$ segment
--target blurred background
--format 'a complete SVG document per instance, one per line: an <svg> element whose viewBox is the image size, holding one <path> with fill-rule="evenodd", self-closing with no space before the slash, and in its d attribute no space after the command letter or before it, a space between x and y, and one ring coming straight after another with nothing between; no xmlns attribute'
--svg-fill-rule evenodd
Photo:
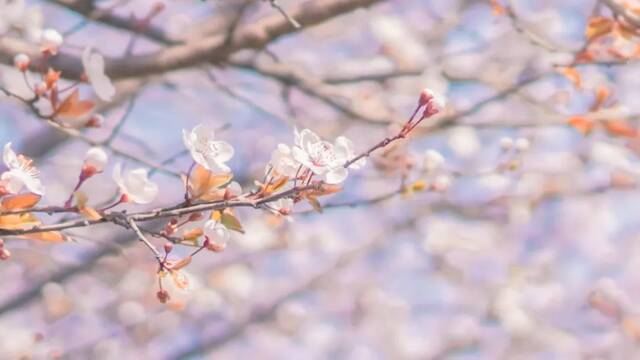
<svg viewBox="0 0 640 360"><path fill-rule="evenodd" d="M115 130L109 170L83 185L93 204L109 201L117 192L110 168L119 160L129 169L141 165L113 149L163 165L169 172L153 172L152 179L161 186L161 194L151 206L126 205L131 211L180 203L185 188L176 173L187 172L191 159L183 153L182 131L203 122L220 128L217 137L234 145L237 154L229 164L245 190L260 179L277 143L293 143L293 128L309 128L329 140L345 134L360 152L397 131L413 111L422 88L427 87L447 97L446 110L414 131L412 137L375 154L363 170L351 172L342 192L321 199L325 211L318 215L307 205L296 206L291 222L256 209L237 211L247 233L235 234L223 253L201 253L186 269L191 289L170 288L171 302L162 305L157 299L156 261L133 234L106 224L65 232L75 241L60 244L5 238L12 259L0 263L0 359L233 359L250 357L262 359L631 359L639 355L640 323L635 300L640 293L640 228L637 184L640 171L637 125L640 68L636 62L639 1L549 0L386 0L332 17L271 42L264 49L240 49L214 64L205 62L164 73L118 79L115 101L98 105L105 118L103 128L82 130L89 139L105 139ZM242 31L267 19L282 21L284 16L268 1L212 0L168 0L157 14L154 0L95 1L85 0L0 0L0 43L12 37L34 42L43 28L54 28L66 36L62 50L77 57L88 44L109 58L152 53L164 47ZM0 96L0 145L11 141L17 150L35 159L47 192L41 204L62 204L74 185L88 144L40 122L24 104ZM275 3L291 15L315 11L334 0L282 1ZM2 85L18 92L25 85L18 70L4 64L0 69ZM436 150L445 160L438 169L429 169L427 150ZM193 248L176 246L172 256L188 255ZM45 223L58 222L63 216L43 216ZM135 23L149 15L148 25L136 28Z"/></svg>

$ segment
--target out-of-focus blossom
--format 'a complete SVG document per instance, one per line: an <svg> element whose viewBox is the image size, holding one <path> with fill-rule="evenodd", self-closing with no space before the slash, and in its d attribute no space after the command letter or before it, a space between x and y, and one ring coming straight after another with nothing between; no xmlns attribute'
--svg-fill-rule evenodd
<svg viewBox="0 0 640 360"><path fill-rule="evenodd" d="M3 156L3 161L8 169L0 177L0 185L8 192L14 194L18 193L24 186L31 192L35 194L42 195L44 194L44 188L39 179L39 171L32 165L32 160L24 156L16 154L11 147L11 143L7 143L4 147Z"/></svg>
<svg viewBox="0 0 640 360"><path fill-rule="evenodd" d="M423 162L425 170L429 172L432 172L439 169L443 165L445 161L444 157L437 151L432 149L430 149L425 152L424 158L424 162Z"/></svg>
<svg viewBox="0 0 640 360"><path fill-rule="evenodd" d="M270 204L271 208L272 209L274 213L282 215L287 215L291 214L294 204L294 202L292 199L288 198L283 198Z"/></svg>
<svg viewBox="0 0 640 360"><path fill-rule="evenodd" d="M103 56L96 52L92 51L91 47L87 47L83 52L82 57L82 62L89 81L97 96L104 101L111 101L116 91L114 86L109 78L105 73L105 64Z"/></svg>
<svg viewBox="0 0 640 360"><path fill-rule="evenodd" d="M152 182L148 178L148 172L145 168L140 168L130 171L123 178L122 171L122 163L117 163L114 169L113 178L121 192L125 196L127 200L139 204L147 204L154 200L157 195L159 190L158 185Z"/></svg>
<svg viewBox="0 0 640 360"><path fill-rule="evenodd" d="M62 35L56 30L52 29L45 29L42 33L40 42L41 44L42 50L50 53L54 55L58 53L58 49L63 43L64 39Z"/></svg>
<svg viewBox="0 0 640 360"><path fill-rule="evenodd" d="M273 151L270 163L273 168L278 174L283 175L289 177L295 177L297 171L300 165L300 163L295 160L292 154L291 148L285 144L278 144L277 148Z"/></svg>
<svg viewBox="0 0 640 360"><path fill-rule="evenodd" d="M524 138L519 138L515 140L515 147L517 151L522 152L527 151L530 147L530 142L528 139Z"/></svg>
<svg viewBox="0 0 640 360"><path fill-rule="evenodd" d="M224 141L219 141L215 140L215 131L204 124L198 125L189 132L183 129L183 140L185 145L190 152L194 161L208 170L216 172L221 172L225 173L230 172L230 168L225 164L234 156L234 149L230 144Z"/></svg>
<svg viewBox="0 0 640 360"><path fill-rule="evenodd" d="M42 29L43 17L42 12L39 6L29 6L28 8L25 0L0 0L0 24L0 33L4 33L12 29L16 29L23 33L27 40L36 43L42 34Z"/></svg>
<svg viewBox="0 0 640 360"><path fill-rule="evenodd" d="M503 151L507 151L512 149L514 146L514 141L512 138L508 137L502 137L499 142L500 146L500 147Z"/></svg>

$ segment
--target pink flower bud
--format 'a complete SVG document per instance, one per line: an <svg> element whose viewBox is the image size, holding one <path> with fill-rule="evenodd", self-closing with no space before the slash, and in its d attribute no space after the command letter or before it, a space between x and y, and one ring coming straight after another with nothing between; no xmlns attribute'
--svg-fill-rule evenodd
<svg viewBox="0 0 640 360"><path fill-rule="evenodd" d="M29 66L30 62L30 60L29 56L23 53L20 53L14 56L14 64L16 68L23 72L27 70Z"/></svg>
<svg viewBox="0 0 640 360"><path fill-rule="evenodd" d="M173 248L173 244L169 242L168 242L164 244L164 250L166 254L167 252L167 254L171 252Z"/></svg>
<svg viewBox="0 0 640 360"><path fill-rule="evenodd" d="M430 89L426 88L421 91L419 98L419 105L422 106L426 105L434 96L434 92Z"/></svg>
<svg viewBox="0 0 640 360"><path fill-rule="evenodd" d="M168 292L165 290L159 290L156 294L156 296L160 302L164 304L170 300L170 296Z"/></svg>
<svg viewBox="0 0 640 360"><path fill-rule="evenodd" d="M5 248L1 248L3 249L0 249L0 260L4 260L2 261L8 260L11 256L11 252L7 249Z"/></svg>
<svg viewBox="0 0 640 360"><path fill-rule="evenodd" d="M104 122L104 118L102 115L98 114L94 114L87 122L84 127L93 128L101 128Z"/></svg>
<svg viewBox="0 0 640 360"><path fill-rule="evenodd" d="M85 179L103 171L108 161L108 155L102 148L98 147L91 147L87 152L85 156L84 163L82 170L82 175Z"/></svg>

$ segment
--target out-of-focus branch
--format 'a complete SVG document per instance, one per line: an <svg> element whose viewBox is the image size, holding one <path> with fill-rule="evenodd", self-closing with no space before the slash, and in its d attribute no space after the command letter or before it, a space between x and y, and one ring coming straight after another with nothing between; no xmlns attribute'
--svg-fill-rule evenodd
<svg viewBox="0 0 640 360"><path fill-rule="evenodd" d="M613 13L624 18L628 22L636 27L640 27L640 16L630 8L619 2L615 0L601 0Z"/></svg>
<svg viewBox="0 0 640 360"><path fill-rule="evenodd" d="M340 255L329 265L320 270L316 270L313 275L308 276L273 296L267 301L254 304L246 317L231 324L221 332L199 342L194 346L172 355L170 359L182 359L189 358L219 347L242 335L250 325L267 321L274 313L280 305L292 298L308 291L322 282L369 253L383 246L386 240L392 238L384 234L368 241ZM414 223L411 219L401 224L392 227L391 233L397 232L409 227Z"/></svg>
<svg viewBox="0 0 640 360"><path fill-rule="evenodd" d="M215 35L187 42L183 44L171 46L151 54L106 60L106 74L113 79L118 79L157 74L197 65L201 63L221 61L225 59L231 54L242 49L260 49L281 37L299 30L292 27L287 20L278 15L274 15L238 29L231 41L227 41L225 35ZM383 0L315 0L304 2L291 10L290 14L302 25L302 29L316 25L333 18L360 8L370 6ZM11 64L16 53L26 53L32 60L31 65L35 70L45 65L38 47L14 38L4 37L0 39L0 62ZM61 52L50 60L49 65L61 71L64 76L71 79L79 79L84 71L79 56Z"/></svg>

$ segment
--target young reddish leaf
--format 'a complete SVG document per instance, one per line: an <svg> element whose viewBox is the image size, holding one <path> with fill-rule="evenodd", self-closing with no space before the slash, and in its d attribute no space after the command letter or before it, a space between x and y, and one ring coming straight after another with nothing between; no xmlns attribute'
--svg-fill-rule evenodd
<svg viewBox="0 0 640 360"><path fill-rule="evenodd" d="M500 4L498 0L491 0L490 3L490 4L492 8L492 12L494 16L501 16L506 14L507 13L507 9L502 5Z"/></svg>
<svg viewBox="0 0 640 360"><path fill-rule="evenodd" d="M185 267L191 263L192 257L188 256L182 259L172 262L166 266L172 270L179 270Z"/></svg>
<svg viewBox="0 0 640 360"><path fill-rule="evenodd" d="M224 191L219 191L223 186L231 181L233 177L232 174L224 174L216 175L210 171L199 165L197 165L193 170L189 178L189 185L188 187L190 199L195 200L212 201L221 199L224 194Z"/></svg>
<svg viewBox="0 0 640 360"><path fill-rule="evenodd" d="M638 136L638 130L633 127L627 123L623 121L619 120L606 120L608 121L603 121L603 125L606 131L610 134L615 136L626 137L634 138Z"/></svg>
<svg viewBox="0 0 640 360"><path fill-rule="evenodd" d="M86 206L88 199L87 195L83 192L77 190L74 194L79 213L83 215L86 218L92 220L98 220L102 218L102 215L98 211L91 207Z"/></svg>
<svg viewBox="0 0 640 360"><path fill-rule="evenodd" d="M311 196L307 196L306 199L316 212L321 213L323 212L323 210L322 206L316 197Z"/></svg>
<svg viewBox="0 0 640 360"><path fill-rule="evenodd" d="M573 127L584 135L588 135L593 129L596 123L591 119L587 117L583 116L574 116L567 120L568 124Z"/></svg>
<svg viewBox="0 0 640 360"><path fill-rule="evenodd" d="M605 101L609 98L611 94L610 90L606 87L604 86L600 86L596 92L595 97L595 99L594 103L591 108L591 111L595 111L599 109L604 105Z"/></svg>
<svg viewBox="0 0 640 360"><path fill-rule="evenodd" d="M0 216L0 229L5 229L12 230L19 229L28 228L42 224L33 214L29 213L24 213L22 214L17 214Z"/></svg>
<svg viewBox="0 0 640 360"><path fill-rule="evenodd" d="M57 242L62 242L69 241L68 237L59 232L49 231L51 232L45 232L22 235L20 237L28 239L37 240L56 243Z"/></svg>
<svg viewBox="0 0 640 360"><path fill-rule="evenodd" d="M285 185L286 185L289 179L288 177L284 176L280 177L275 181L264 185L263 183L260 193L264 196L268 196L272 194L280 189Z"/></svg>
<svg viewBox="0 0 640 360"><path fill-rule="evenodd" d="M585 35L588 40L593 40L594 38L602 36L612 31L614 25L614 21L612 19L603 17L594 17L590 19L589 18L589 22L585 31Z"/></svg>
<svg viewBox="0 0 640 360"><path fill-rule="evenodd" d="M95 103L91 101L87 100L80 100L79 95L79 90L76 88L68 97L63 100L55 111L55 115L62 118L75 119L83 117L88 115L95 107Z"/></svg>
<svg viewBox="0 0 640 360"><path fill-rule="evenodd" d="M201 228L197 228L188 231L183 234L183 240L189 242L196 243L197 239L203 235L203 229Z"/></svg>
<svg viewBox="0 0 640 360"><path fill-rule="evenodd" d="M6 196L2 198L1 207L2 210L7 211L27 209L34 207L38 203L42 196L36 194L30 193L24 193L10 196Z"/></svg>
<svg viewBox="0 0 640 360"><path fill-rule="evenodd" d="M572 82L577 89L581 88L581 76L579 72L573 67L559 67L555 70L564 76Z"/></svg>

